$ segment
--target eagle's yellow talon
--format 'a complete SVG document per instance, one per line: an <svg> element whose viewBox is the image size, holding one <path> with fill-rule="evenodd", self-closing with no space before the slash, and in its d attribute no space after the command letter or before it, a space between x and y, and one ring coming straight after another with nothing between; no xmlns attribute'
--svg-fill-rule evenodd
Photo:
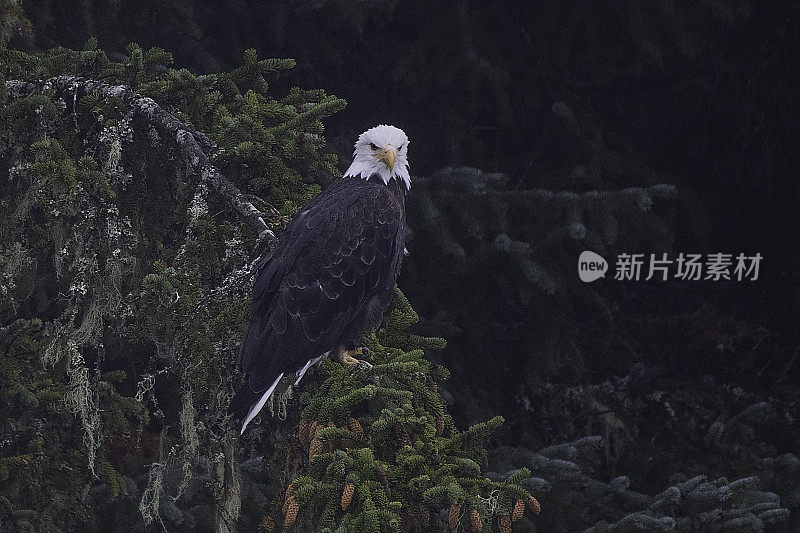
<svg viewBox="0 0 800 533"><path fill-rule="evenodd" d="M257 278L254 284L251 318L240 354L240 366L248 378L231 403L231 409L242 421L241 433L269 400L286 374L295 374L294 385L298 384L306 371L324 356L339 362L351 372L369 372L373 366L363 359L370 358L369 350L362 347L347 351L359 337L357 333L372 330L389 303L405 251L405 197L411 185L407 156L408 137L395 126L379 125L364 132L355 144L352 163L340 181L320 193L295 216L291 225L274 244L272 252L253 265ZM353 223L331 225L326 223L345 209ZM358 209L348 209L358 201ZM310 342L324 338L324 343ZM265 267L268 262L278 268Z"/></svg>
<svg viewBox="0 0 800 533"><path fill-rule="evenodd" d="M351 370L368 370L372 368L372 365L366 361L360 360L352 356L355 355L364 355L364 351L361 347L351 350L344 349L344 346L340 346L335 353L333 359L339 362L347 367Z"/></svg>

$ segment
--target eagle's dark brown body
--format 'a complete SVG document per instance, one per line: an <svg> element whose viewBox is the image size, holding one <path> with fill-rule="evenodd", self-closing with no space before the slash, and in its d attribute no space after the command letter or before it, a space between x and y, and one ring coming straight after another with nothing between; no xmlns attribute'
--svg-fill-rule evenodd
<svg viewBox="0 0 800 533"><path fill-rule="evenodd" d="M252 406L282 373L286 375L299 370L309 361L341 345L352 347L358 344L362 335L378 325L384 311L391 301L394 287L403 260L405 231L405 185L392 178L386 185L379 179L364 180L356 177L345 177L336 182L314 198L295 216L258 272L254 287L252 311L241 353L241 366L246 375L244 384L230 407L237 416L244 417Z"/></svg>

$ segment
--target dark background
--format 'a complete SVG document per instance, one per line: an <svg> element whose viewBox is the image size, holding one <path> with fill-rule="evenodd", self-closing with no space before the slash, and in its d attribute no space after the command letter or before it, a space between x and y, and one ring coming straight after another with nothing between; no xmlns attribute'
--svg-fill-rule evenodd
<svg viewBox="0 0 800 533"><path fill-rule="evenodd" d="M536 447L598 432L598 415L564 400L555 408L552 390L569 391L626 378L627 395L644 397L656 389L682 395L681 406L725 419L742 406L727 403L732 389L743 402L777 398L794 408L798 402L798 303L799 141L798 132L800 4L793 2L717 1L515 2L391 1L196 2L171 0L134 2L50 1L23 3L36 40L22 44L39 50L60 45L79 49L93 35L112 58L131 41L173 52L176 66L209 73L238 66L246 48L256 48L260 57L293 57L298 67L271 83L278 94L291 85L321 88L347 100L348 107L327 121L326 136L346 168L355 136L378 122L401 126L411 139L410 158L414 181L408 209L412 238L400 285L423 317L422 330L447 336L450 345L439 358L454 372L448 390L458 423L470 423L500 412L509 422L496 441ZM598 282L590 287L580 284L573 266L588 242L558 236L566 211L513 198L533 189L580 192L650 186L662 183L675 185L677 197L654 202L654 220L629 217L624 206L616 210L617 237L603 245L609 260L619 253L759 253L764 257L758 282ZM670 468L691 470L724 459L707 457L684 425L660 422L649 410L620 408L616 413L631 430L608 458L607 475L627 470L636 486L663 486ZM797 451L797 422L758 430L776 453ZM446 178L445 167L473 167L482 171L460 181ZM659 460L634 468L643 445ZM556 280L557 289L545 291L540 270ZM483 187L494 191L483 204L471 192Z"/></svg>
<svg viewBox="0 0 800 533"><path fill-rule="evenodd" d="M507 174L510 189L546 188L579 191L646 185L658 182L674 183L695 212L680 211L673 221L671 251L760 253L765 257L758 283L689 284L659 296L664 300L692 298L719 308L721 314L749 320L774 332L788 345L797 344L798 200L798 22L798 4L790 2L615 2L525 3L503 2L156 2L25 2L24 8L34 27L37 48L60 45L79 49L91 35L109 52L122 51L128 42L165 48L174 54L176 66L207 73L239 65L245 48L257 48L260 57L296 57L298 66L276 84L320 87L348 101L348 109L329 120L327 135L345 167L354 137L378 122L402 126L412 141L412 174L423 177L445 166L469 166ZM618 172L600 170L584 180L571 177L565 171L591 158L591 150L621 161ZM553 121L555 106L564 106L574 118L567 126Z"/></svg>
<svg viewBox="0 0 800 533"><path fill-rule="evenodd" d="M423 176L446 166L467 166L509 174L514 188L551 187L575 190L643 185L654 176L695 193L707 210L702 227L677 227L675 250L762 252L765 271L759 284L727 287L735 310L792 336L797 318L797 184L798 4L791 2L612 2L524 3L506 2L233 2L25 2L24 7L36 30L36 45L43 49L57 45L79 48L93 35L104 49L123 51L127 42L163 47L174 54L176 66L208 73L240 64L244 48L256 48L262 57L296 57L298 65L282 83L322 88L349 101L348 109L329 120L328 136L346 163L354 136L375 123L392 123L404 128L413 142L412 173ZM552 108L559 101L574 111L581 136L597 143L640 170L596 178L594 183L565 183L559 173L581 155L570 152L552 126Z"/></svg>

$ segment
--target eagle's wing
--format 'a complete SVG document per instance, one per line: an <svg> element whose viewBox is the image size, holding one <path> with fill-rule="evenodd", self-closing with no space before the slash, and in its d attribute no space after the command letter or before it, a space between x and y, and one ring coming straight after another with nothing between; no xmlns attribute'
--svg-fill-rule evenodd
<svg viewBox="0 0 800 533"><path fill-rule="evenodd" d="M246 386L254 394L267 389L280 374L298 370L308 361L332 349L338 340L352 340L363 329L378 325L382 313L389 302L403 256L404 224L403 206L385 185L354 178L343 178L310 201L289 225L269 259L258 274L254 287L251 317L241 353L241 367L248 376Z"/></svg>

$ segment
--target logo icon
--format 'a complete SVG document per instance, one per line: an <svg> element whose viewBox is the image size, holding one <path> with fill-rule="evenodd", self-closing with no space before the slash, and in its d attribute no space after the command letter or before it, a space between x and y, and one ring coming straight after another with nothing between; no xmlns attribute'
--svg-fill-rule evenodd
<svg viewBox="0 0 800 533"><path fill-rule="evenodd" d="M608 269L608 263L603 257L596 253L588 250L581 253L578 260L578 271L580 279L584 282L592 282L604 276Z"/></svg>

